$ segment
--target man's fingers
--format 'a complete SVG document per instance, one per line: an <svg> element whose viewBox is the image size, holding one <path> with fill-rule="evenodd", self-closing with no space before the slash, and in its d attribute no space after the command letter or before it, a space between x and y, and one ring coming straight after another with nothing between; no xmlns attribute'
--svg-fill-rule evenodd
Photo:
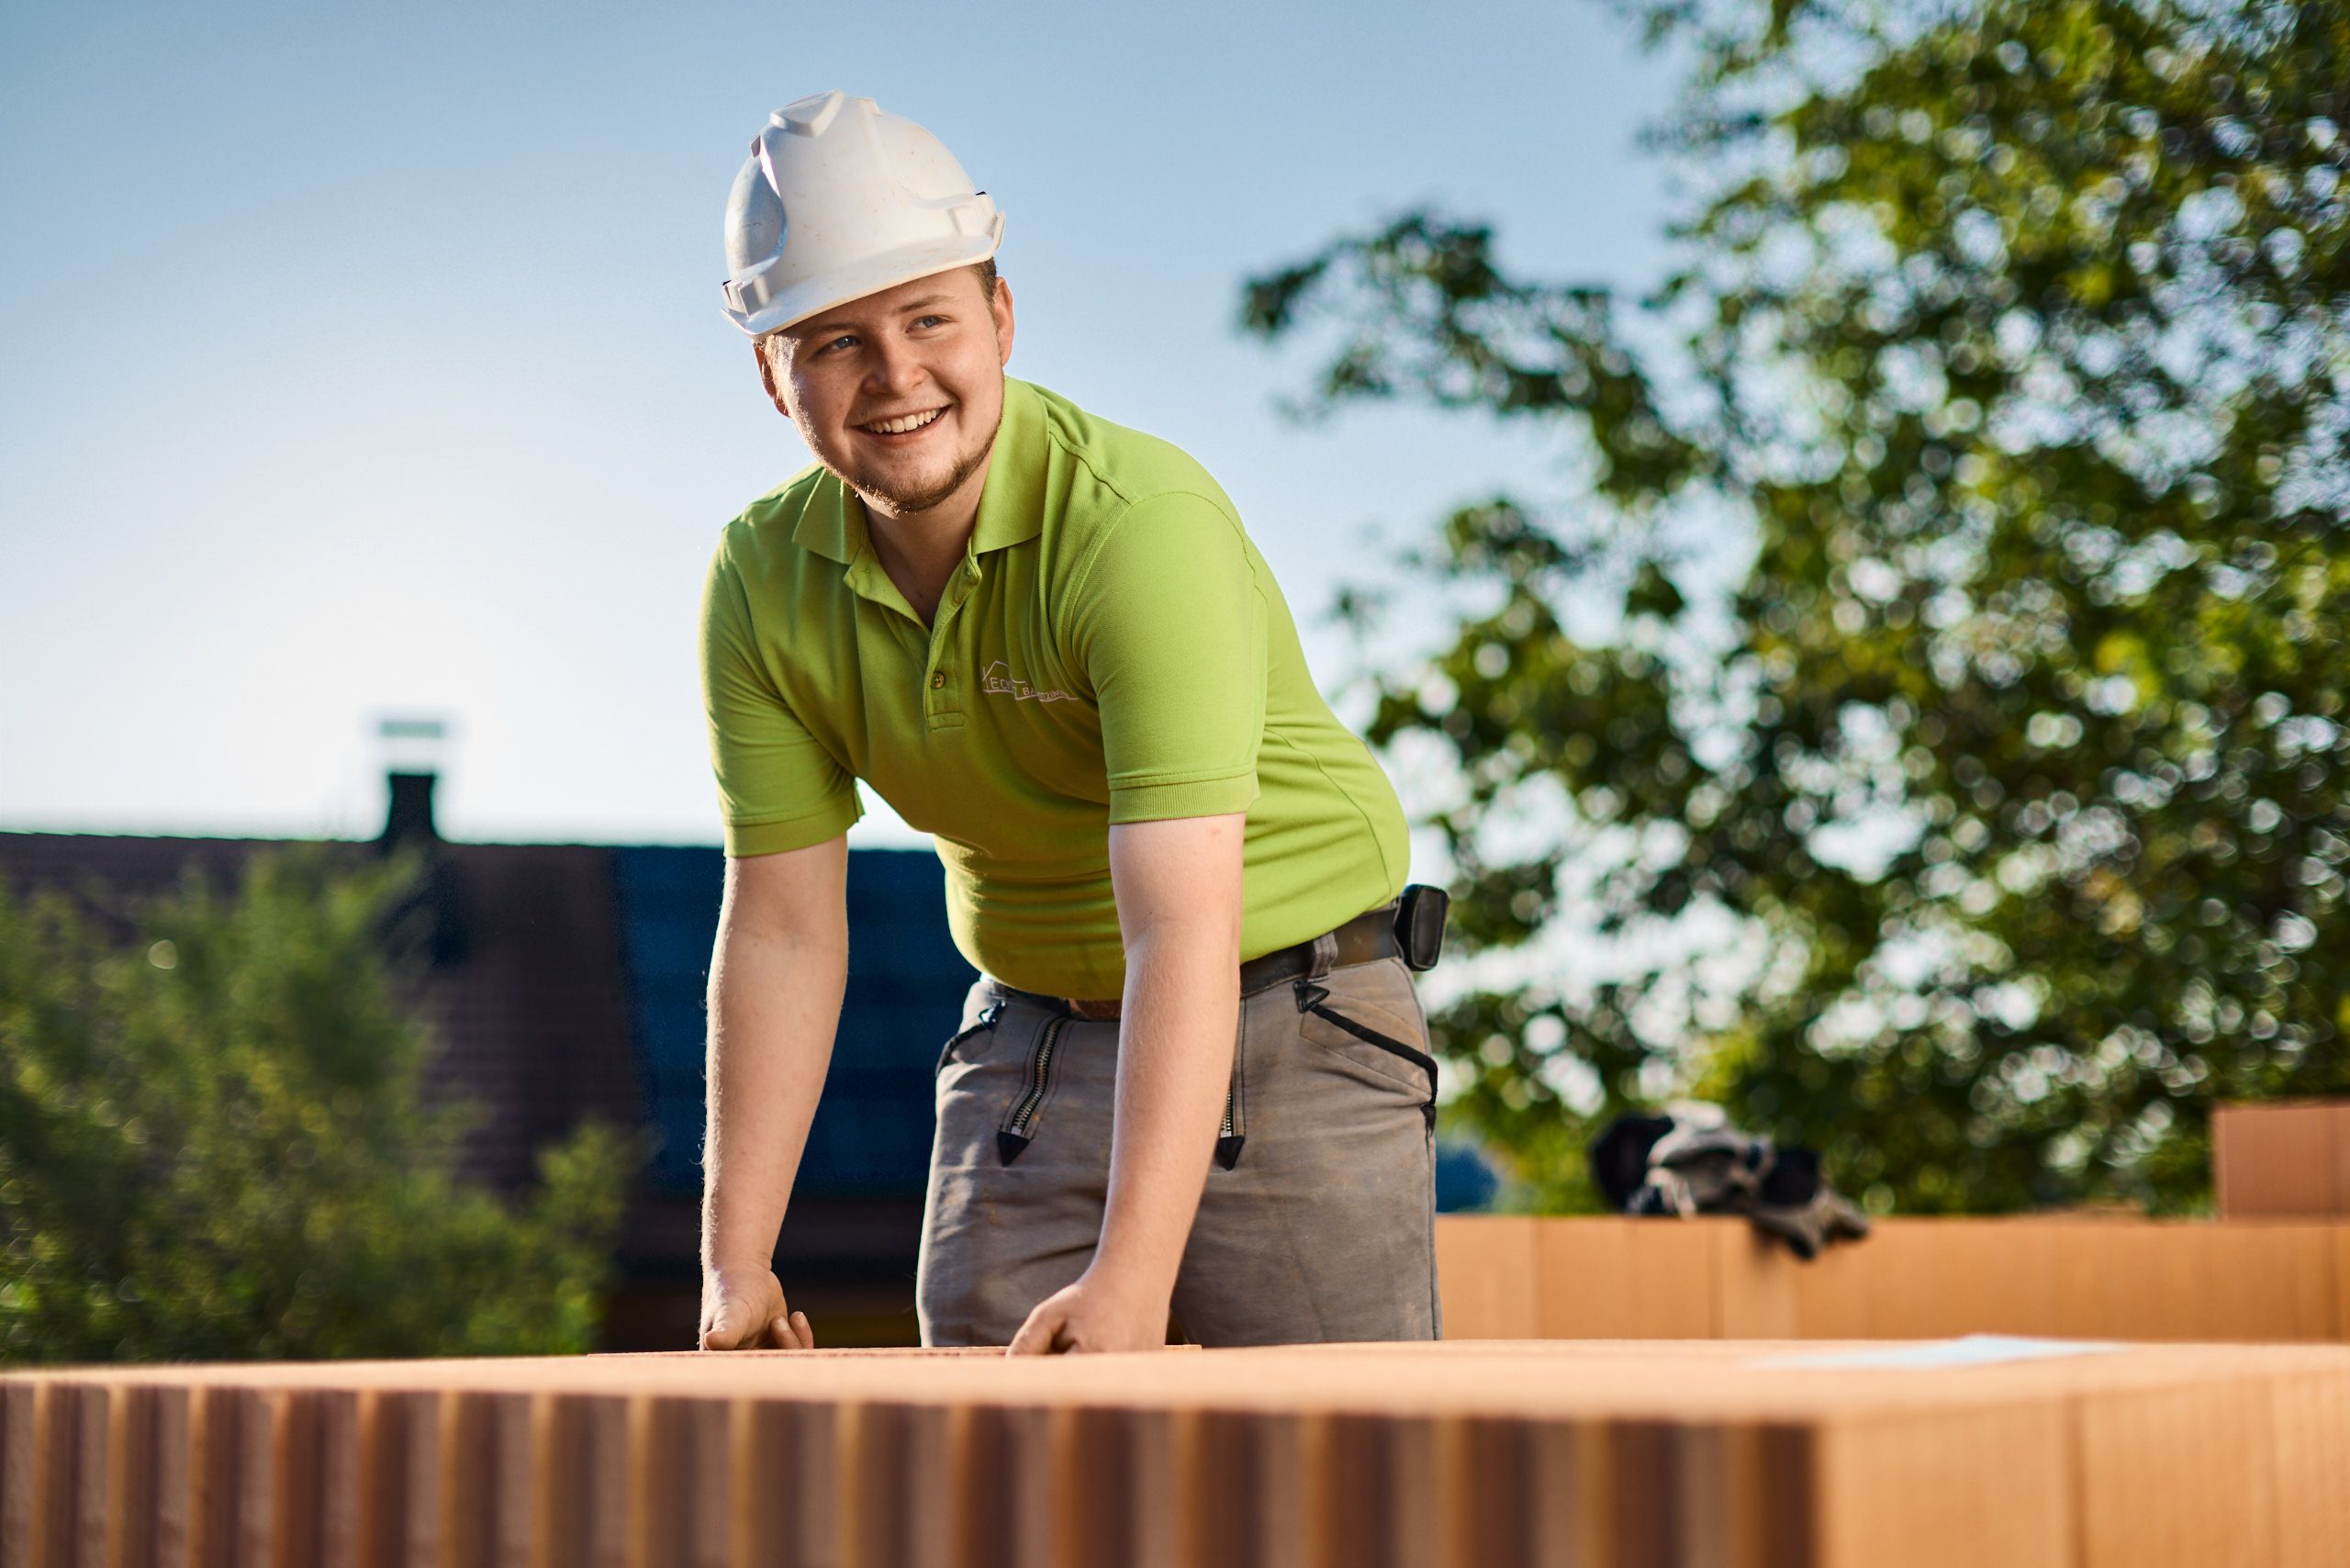
<svg viewBox="0 0 2350 1568"><path fill-rule="evenodd" d="M1049 1301L1034 1309L1016 1334L1007 1351L1008 1355L1038 1355L1054 1353L1058 1330L1062 1327L1062 1312Z"/></svg>
<svg viewBox="0 0 2350 1568"><path fill-rule="evenodd" d="M714 1275L706 1282L705 1315L697 1342L703 1351L768 1349L813 1350L816 1340L805 1312L791 1312L772 1275L736 1282L717 1281Z"/></svg>
<svg viewBox="0 0 2350 1568"><path fill-rule="evenodd" d="M815 1342L812 1329L805 1312L794 1311L785 1315L778 1315L770 1321L767 1329L767 1343L773 1347L787 1350L814 1350Z"/></svg>

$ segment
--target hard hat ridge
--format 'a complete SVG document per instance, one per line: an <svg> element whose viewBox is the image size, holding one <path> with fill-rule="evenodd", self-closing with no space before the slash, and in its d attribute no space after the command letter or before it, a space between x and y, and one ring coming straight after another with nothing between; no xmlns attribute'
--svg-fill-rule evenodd
<svg viewBox="0 0 2350 1568"><path fill-rule="evenodd" d="M722 286L725 312L737 327L754 337L778 330L834 306L931 274L986 261L1001 244L1004 217L937 139L912 120L880 111L874 101L834 90L802 98L774 111L756 137L730 193L724 235L728 276Z"/></svg>

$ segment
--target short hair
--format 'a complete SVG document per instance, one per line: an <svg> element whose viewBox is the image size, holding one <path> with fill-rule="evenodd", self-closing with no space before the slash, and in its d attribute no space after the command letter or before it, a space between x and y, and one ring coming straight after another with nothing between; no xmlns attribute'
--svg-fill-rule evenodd
<svg viewBox="0 0 2350 1568"><path fill-rule="evenodd" d="M969 264L968 268L979 285L983 299L990 304L997 290L998 271L994 256L990 256L979 262ZM762 359L779 372L782 367L776 364L768 345L780 340L784 330L779 330L761 335L754 341Z"/></svg>

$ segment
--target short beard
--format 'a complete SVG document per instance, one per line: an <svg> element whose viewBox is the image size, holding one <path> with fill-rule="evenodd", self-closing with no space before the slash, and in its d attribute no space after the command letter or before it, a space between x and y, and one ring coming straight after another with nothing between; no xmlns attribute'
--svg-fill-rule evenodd
<svg viewBox="0 0 2350 1568"><path fill-rule="evenodd" d="M987 438L958 458L947 476L935 484L917 490L893 487L887 480L862 471L845 476L846 482L862 495L883 503L897 514L922 513L942 504L987 462L1001 424L1000 413L997 429L989 431Z"/></svg>

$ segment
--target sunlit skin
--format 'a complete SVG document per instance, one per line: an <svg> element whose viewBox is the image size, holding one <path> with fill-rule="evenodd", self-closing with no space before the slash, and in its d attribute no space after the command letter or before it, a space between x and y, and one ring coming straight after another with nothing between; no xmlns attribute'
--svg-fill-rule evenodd
<svg viewBox="0 0 2350 1568"><path fill-rule="evenodd" d="M756 344L763 384L778 409L792 420L813 456L864 498L877 557L914 610L927 622L964 553L977 513L1002 409L1002 373L1013 348L1014 322L1011 286L1000 277L990 300L973 272L959 268L916 279L830 309ZM871 427L882 420L935 411L939 417L909 433L885 433Z"/></svg>
<svg viewBox="0 0 2350 1568"><path fill-rule="evenodd" d="M1115 824L1106 845L1127 964L1108 1187L1101 1240L1082 1277L1035 1306L1011 1347L1015 1353L1137 1350L1163 1343L1173 1287L1209 1164L1237 1035L1245 816L1228 815ZM957 268L857 299L764 342L758 357L764 386L820 462L864 498L875 554L925 622L968 546L997 431L1014 328L1010 287L1000 280L990 300L971 271ZM845 967L845 841L838 837L805 850L730 859L712 983L711 1161L704 1225L702 1349L813 1349L816 1338L805 1314L790 1311L768 1260L826 1068ZM874 431L876 422L938 409L940 417L904 435Z"/></svg>

